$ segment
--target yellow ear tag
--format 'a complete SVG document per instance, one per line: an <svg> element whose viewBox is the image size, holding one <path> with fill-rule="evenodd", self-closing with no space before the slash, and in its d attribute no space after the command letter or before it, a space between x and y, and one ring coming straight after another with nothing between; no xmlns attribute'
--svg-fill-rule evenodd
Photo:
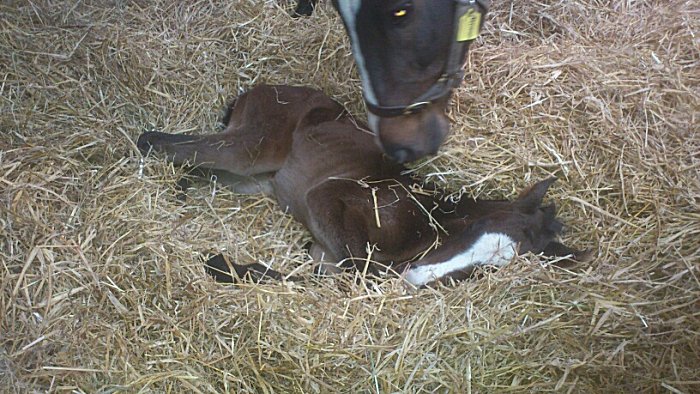
<svg viewBox="0 0 700 394"><path fill-rule="evenodd" d="M457 41L464 41L473 40L478 37L480 26L481 18L481 14L476 10L472 8L468 10L465 14L460 17L459 21L459 25L457 37Z"/></svg>
<svg viewBox="0 0 700 394"><path fill-rule="evenodd" d="M394 16L397 17L402 17L406 15L407 13L408 12L404 9L402 9L394 12Z"/></svg>

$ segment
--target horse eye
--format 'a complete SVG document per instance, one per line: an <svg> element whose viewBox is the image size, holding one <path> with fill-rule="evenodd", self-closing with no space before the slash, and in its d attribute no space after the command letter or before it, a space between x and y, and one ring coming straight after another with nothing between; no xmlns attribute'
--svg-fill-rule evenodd
<svg viewBox="0 0 700 394"><path fill-rule="evenodd" d="M407 16L411 14L412 10L412 6L411 2L407 2L396 8L391 11L391 14L393 22L398 23L403 22Z"/></svg>

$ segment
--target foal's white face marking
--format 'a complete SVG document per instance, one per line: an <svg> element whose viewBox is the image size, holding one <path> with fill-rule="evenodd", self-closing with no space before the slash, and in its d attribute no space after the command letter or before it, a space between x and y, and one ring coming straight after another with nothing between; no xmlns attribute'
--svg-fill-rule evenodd
<svg viewBox="0 0 700 394"><path fill-rule="evenodd" d="M485 233L480 237L466 250L454 256L446 261L427 265L419 266L409 269L406 275L406 280L416 286L421 286L440 278L450 273L460 270L479 265L487 265L502 266L510 262L515 255L515 251L517 246L516 242L507 235L500 233Z"/></svg>
<svg viewBox="0 0 700 394"><path fill-rule="evenodd" d="M346 26L351 42L353 55L360 74L363 87L365 100L374 105L378 105L377 99L374 92L365 64L364 58L362 54L357 33L356 19L363 0L338 0L339 13L345 22Z"/></svg>

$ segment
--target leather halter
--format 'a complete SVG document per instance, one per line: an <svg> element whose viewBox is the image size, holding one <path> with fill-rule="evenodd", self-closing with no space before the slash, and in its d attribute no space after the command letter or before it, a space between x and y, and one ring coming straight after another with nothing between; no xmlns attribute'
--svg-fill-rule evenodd
<svg viewBox="0 0 700 394"><path fill-rule="evenodd" d="M456 9L454 19L452 39L444 71L435 83L424 93L407 106L384 106L371 103L365 99L366 106L369 112L380 117L387 118L416 114L422 111L434 102L447 96L457 87L461 84L464 74L462 69L463 55L471 42L477 37L484 16L488 10L489 0L454 0ZM465 17L474 17L478 17L479 26L475 27L477 34L472 34L465 38L461 37L463 33L461 19Z"/></svg>

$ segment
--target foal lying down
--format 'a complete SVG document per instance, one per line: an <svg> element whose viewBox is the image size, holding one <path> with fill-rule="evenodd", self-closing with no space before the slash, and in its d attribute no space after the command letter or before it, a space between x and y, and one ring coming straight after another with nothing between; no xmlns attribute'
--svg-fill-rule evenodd
<svg viewBox="0 0 700 394"><path fill-rule="evenodd" d="M351 267L376 272L389 268L413 285L422 286L438 280L467 278L478 265L503 266L518 253L533 252L553 256L571 256L574 260L581 254L554 240L562 227L555 217L555 205L541 206L542 200L553 179L542 181L524 191L513 201L462 199L456 202L437 191L418 187L417 181L404 173L405 168L385 157L369 133L354 122L341 106L319 91L308 88L284 86L259 86L237 98L230 106L224 120L227 127L223 133L199 136L176 135L154 132L142 133L137 144L142 153L152 150L166 154L171 161L216 171L238 181L237 192L266 191L275 197L282 209L289 212L309 229L314 241L309 254L327 271ZM284 276L259 264L238 265L218 255L207 263L209 272L221 281L232 281L231 267L239 277L247 273L279 278Z"/></svg>

